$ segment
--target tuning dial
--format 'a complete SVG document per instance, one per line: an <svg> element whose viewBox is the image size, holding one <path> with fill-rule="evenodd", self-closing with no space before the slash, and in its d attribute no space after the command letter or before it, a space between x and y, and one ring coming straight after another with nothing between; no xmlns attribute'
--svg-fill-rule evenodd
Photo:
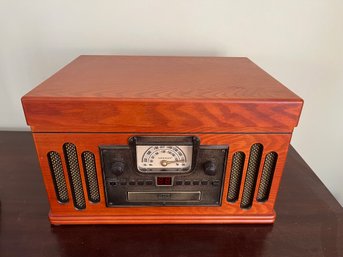
<svg viewBox="0 0 343 257"><path fill-rule="evenodd" d="M123 174L125 166L125 163L120 161L115 161L117 162L112 163L111 167L111 171L114 175L119 176Z"/></svg>
<svg viewBox="0 0 343 257"><path fill-rule="evenodd" d="M216 170L217 168L215 162L211 161L207 161L204 165L204 171L206 175L213 176L216 174Z"/></svg>

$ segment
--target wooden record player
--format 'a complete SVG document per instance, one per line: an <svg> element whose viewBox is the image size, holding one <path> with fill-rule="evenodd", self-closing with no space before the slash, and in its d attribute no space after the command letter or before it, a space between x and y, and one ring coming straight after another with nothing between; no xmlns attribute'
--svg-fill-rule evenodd
<svg viewBox="0 0 343 257"><path fill-rule="evenodd" d="M32 131L50 205L49 219L52 224L95 224L192 223L273 223L275 219L274 207L292 133L299 120L303 100L246 58L206 57L93 56L92 56L80 56L23 97L22 102L27 122Z"/></svg>

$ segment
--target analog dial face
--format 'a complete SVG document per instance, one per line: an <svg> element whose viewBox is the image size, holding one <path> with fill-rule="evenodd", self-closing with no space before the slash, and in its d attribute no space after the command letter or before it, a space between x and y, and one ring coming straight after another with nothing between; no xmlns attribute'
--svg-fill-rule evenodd
<svg viewBox="0 0 343 257"><path fill-rule="evenodd" d="M136 150L137 156L137 169L142 172L147 173L164 173L162 172L182 173L190 171L192 164L192 146L188 146L156 145L138 145Z"/></svg>

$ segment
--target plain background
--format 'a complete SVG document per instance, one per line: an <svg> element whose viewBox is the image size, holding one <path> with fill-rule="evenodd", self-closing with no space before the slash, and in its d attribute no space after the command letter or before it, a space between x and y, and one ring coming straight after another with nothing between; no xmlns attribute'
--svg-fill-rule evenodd
<svg viewBox="0 0 343 257"><path fill-rule="evenodd" d="M61 1L42 0L22 1L0 1L0 130L21 130L28 129L25 122L20 101L20 97L73 59L82 54L170 55L223 56L244 56L248 57L304 99L305 104L299 126L295 130L292 143L340 203L343 204L343 63L343 0L238 1L164 0L148 1L91 1L87 0Z"/></svg>

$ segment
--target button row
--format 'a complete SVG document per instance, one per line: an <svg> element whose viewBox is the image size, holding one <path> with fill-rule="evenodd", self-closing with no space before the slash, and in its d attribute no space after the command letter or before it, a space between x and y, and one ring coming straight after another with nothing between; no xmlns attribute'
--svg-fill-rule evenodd
<svg viewBox="0 0 343 257"><path fill-rule="evenodd" d="M221 185L220 180L215 180L211 181L205 180L198 181L200 180L192 180L194 181L188 180L175 180L174 185L177 186L182 186L182 185L186 186L195 185L200 185L204 186L208 185L219 186ZM132 186L139 185L137 186L142 186L147 185L145 186L150 186L154 185L154 184L153 180L136 180L138 181L132 180L128 180L122 179L124 180L116 181L111 181L108 183L112 186L116 186L120 185L124 186L128 185Z"/></svg>
<svg viewBox="0 0 343 257"><path fill-rule="evenodd" d="M210 184L211 185L216 186L220 186L220 180L215 180L211 181L205 180L198 181L200 180L192 180L194 181L186 180L184 181L180 180L176 180L175 183L176 186L180 186L185 185L185 186L194 185L201 185L205 186Z"/></svg>
<svg viewBox="0 0 343 257"><path fill-rule="evenodd" d="M111 181L108 183L112 186L123 185L123 186L128 185L133 185L131 186L137 185L141 186L145 185L149 186L154 185L153 180L140 180L134 181L136 180L130 180L128 181L124 179L123 180L117 181Z"/></svg>

